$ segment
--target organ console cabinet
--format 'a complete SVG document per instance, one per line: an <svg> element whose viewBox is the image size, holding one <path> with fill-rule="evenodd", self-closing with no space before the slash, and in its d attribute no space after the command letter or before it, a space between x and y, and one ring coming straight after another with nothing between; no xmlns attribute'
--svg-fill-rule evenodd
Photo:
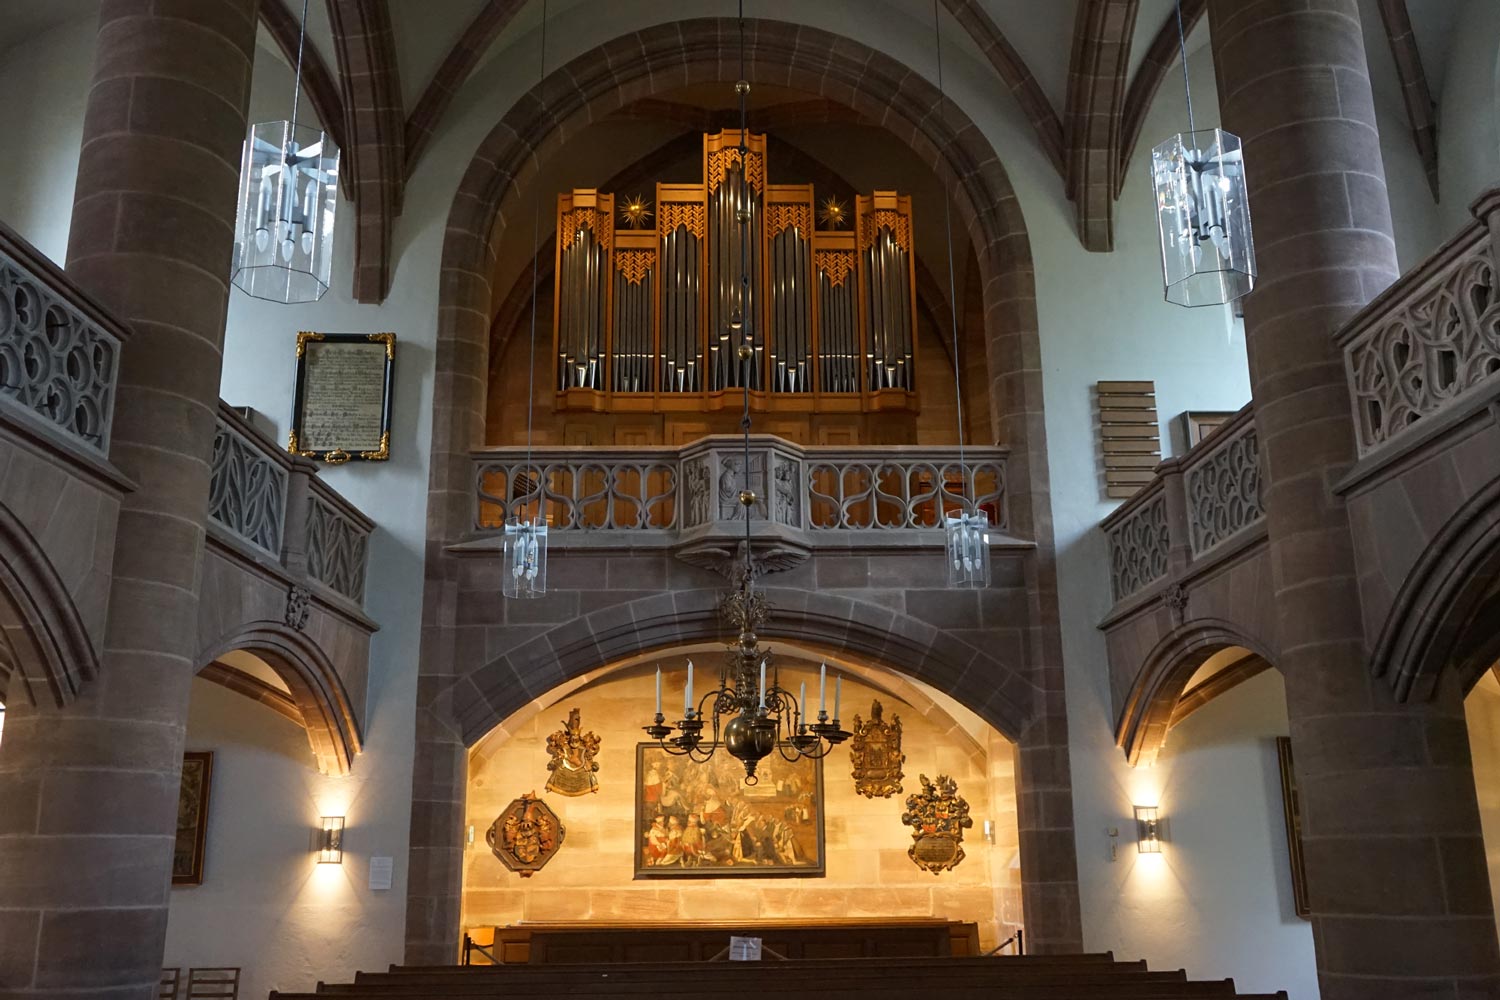
<svg viewBox="0 0 1500 1000"><path fill-rule="evenodd" d="M752 410L825 413L915 412L918 408L914 255L910 198L888 190L857 196L853 210L826 202L819 211L812 185L769 184L765 135L747 134L742 162L738 129L703 136L702 184L656 184L654 204L585 188L558 198L554 314L557 410L624 413L703 412L740 407L742 379L749 378ZM748 365L736 357L747 327L755 355Z"/></svg>

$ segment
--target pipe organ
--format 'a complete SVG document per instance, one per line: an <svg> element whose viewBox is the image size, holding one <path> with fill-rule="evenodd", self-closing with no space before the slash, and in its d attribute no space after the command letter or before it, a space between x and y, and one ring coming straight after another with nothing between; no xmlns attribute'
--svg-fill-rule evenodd
<svg viewBox="0 0 1500 1000"><path fill-rule="evenodd" d="M740 406L742 382L748 379L754 409L839 413L917 410L915 278L910 198L887 190L857 196L852 210L826 202L820 214L811 185L769 184L765 135L749 134L742 163L739 130L704 136L702 184L656 184L654 204L585 188L558 198L554 323L557 409L614 412L709 411ZM750 362L741 361L736 351L747 339L754 351Z"/></svg>

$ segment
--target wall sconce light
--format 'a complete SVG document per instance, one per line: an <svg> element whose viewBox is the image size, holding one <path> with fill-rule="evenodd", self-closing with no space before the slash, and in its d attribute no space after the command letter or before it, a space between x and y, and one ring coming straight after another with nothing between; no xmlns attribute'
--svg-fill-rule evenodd
<svg viewBox="0 0 1500 1000"><path fill-rule="evenodd" d="M992 845L996 843L996 829L994 821L990 820L984 820L982 829L983 839L985 842Z"/></svg>
<svg viewBox="0 0 1500 1000"><path fill-rule="evenodd" d="M322 864L342 864L342 841L345 825L345 816L322 816L317 845L317 863Z"/></svg>
<svg viewBox="0 0 1500 1000"><path fill-rule="evenodd" d="M1134 813L1137 829L1138 850L1142 854L1160 854L1163 832L1158 807L1134 806Z"/></svg>
<svg viewBox="0 0 1500 1000"><path fill-rule="evenodd" d="M465 839L465 849L468 850L473 848L475 840L475 828L473 824L469 824L466 828Z"/></svg>

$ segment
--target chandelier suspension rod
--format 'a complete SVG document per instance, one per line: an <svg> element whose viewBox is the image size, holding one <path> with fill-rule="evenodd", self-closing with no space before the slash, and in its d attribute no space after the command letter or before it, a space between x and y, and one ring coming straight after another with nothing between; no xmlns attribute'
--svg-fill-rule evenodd
<svg viewBox="0 0 1500 1000"><path fill-rule="evenodd" d="M1188 59L1185 43L1185 32L1181 6L1181 0L1176 0L1175 7L1175 13L1179 37L1179 46L1186 99L1186 105L1189 133L1196 131L1190 86Z"/></svg>
<svg viewBox="0 0 1500 1000"><path fill-rule="evenodd" d="M297 117L300 100L301 71L303 63L303 53L305 42L307 16L309 0L304 0L301 18L299 25L299 39L296 62L294 73L294 95L292 111L290 122L294 131L297 124Z"/></svg>
<svg viewBox="0 0 1500 1000"><path fill-rule="evenodd" d="M963 502L967 505L972 504L969 487L969 467L963 458L963 376L959 364L959 281L954 275L953 252L953 201L945 189L942 198L942 224L944 228L944 237L948 242L948 317L953 325L953 395L959 409L959 472L963 488ZM948 100L948 91L942 75L942 23L939 19L938 0L933 0L933 44L938 52L938 120L942 121Z"/></svg>
<svg viewBox="0 0 1500 1000"><path fill-rule="evenodd" d="M533 283L531 299L530 335L528 362L527 449L525 469L528 476L532 474L533 423L534 417L534 387L538 284L539 236L539 223L542 192L539 175L534 201L533 252ZM545 80L547 51L546 42L548 15L548 0L543 0L538 85L539 98ZM532 520L533 527L540 525L545 499L539 472L533 482L537 498Z"/></svg>
<svg viewBox="0 0 1500 1000"><path fill-rule="evenodd" d="M954 365L959 463L961 485L966 506L971 503L969 480L965 458L965 436L959 344L958 310L951 216L951 200L945 187L943 201L950 298L950 312L953 367ZM940 93L938 112L940 124L944 120L946 100L938 0L933 0L933 20L938 84Z"/></svg>
<svg viewBox="0 0 1500 1000"><path fill-rule="evenodd" d="M749 88L745 72L745 45L744 0L738 0L738 37L740 73L736 88L738 96L740 127L740 188L742 196L736 217L740 227L741 245L741 282L740 312L742 339L742 408L741 427L743 439L743 491L747 495L751 492L750 457L750 382L753 372L754 353L753 330L750 320L748 260L750 249L750 196L747 131L748 127L747 97ZM748 595L753 589L754 578L750 520L753 501L746 502L749 496L742 496L745 520L745 574L744 587Z"/></svg>

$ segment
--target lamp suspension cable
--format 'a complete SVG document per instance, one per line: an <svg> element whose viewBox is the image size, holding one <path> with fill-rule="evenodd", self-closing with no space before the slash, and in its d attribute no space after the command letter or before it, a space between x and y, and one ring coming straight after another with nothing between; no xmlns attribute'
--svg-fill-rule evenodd
<svg viewBox="0 0 1500 1000"><path fill-rule="evenodd" d="M534 202L534 219L532 249L533 255L529 353L528 358L528 392L526 474L532 476L535 355L537 319L537 302L539 282L539 227L542 192L539 176ZM548 1L543 0L539 64L538 90L539 96L545 80L547 47ZM537 504L532 517L533 528L541 522L543 499L539 474L534 481L537 494Z"/></svg>
<svg viewBox="0 0 1500 1000"><path fill-rule="evenodd" d="M955 377L955 395L957 411L957 428L960 472L963 482L964 498L966 505L973 502L970 490L969 477L965 459L965 433L962 397L961 372L959 361L959 332L957 316L959 306L956 296L956 282L951 219L951 200L945 187L943 198L946 245L951 308L950 312L953 366ZM940 124L944 119L946 99L938 0L933 0L933 18L937 79L940 95L938 113Z"/></svg>
<svg viewBox="0 0 1500 1000"><path fill-rule="evenodd" d="M505 523L502 551L501 591L508 598L540 598L546 591L547 527L545 521L546 494L542 472L533 466L535 392L535 361L538 305L540 216L543 194L543 183L539 172L534 193L532 255L532 272L527 377L526 440L525 462L520 471L509 473L507 489L513 501L519 499L521 510ZM548 0L543 0L537 93L538 100L546 107L544 90L547 61ZM525 506L528 502L535 504L528 516Z"/></svg>
<svg viewBox="0 0 1500 1000"><path fill-rule="evenodd" d="M1176 0L1175 7L1175 13L1179 37L1179 47L1186 100L1186 107L1189 133L1196 131L1191 94L1188 59L1185 41L1185 31L1181 4L1181 0Z"/></svg>
<svg viewBox="0 0 1500 1000"><path fill-rule="evenodd" d="M964 416L958 314L960 306L956 290L956 268L951 213L951 198L946 186L943 191L944 218L950 305L951 341L955 392L960 498L956 516L948 514L948 495L946 471L940 472L936 483L945 537L945 551L949 588L982 589L990 585L989 513L979 508L972 482L973 474L966 462ZM937 111L939 125L945 124L947 98L943 65L940 12L938 0L933 0L933 32L939 100Z"/></svg>
<svg viewBox="0 0 1500 1000"><path fill-rule="evenodd" d="M748 144L748 79L746 75L745 46L744 0L738 0L738 17L739 77L736 84L740 130L739 152L740 156L740 195L736 218L740 231L741 254L740 294L739 309L742 341L738 351L742 365L742 413L740 423L743 441L743 482L741 498L745 519L745 550L744 585L747 595L753 591L754 578L751 536L751 512L755 500L750 480L750 389L754 360L754 335L749 309L750 203Z"/></svg>
<svg viewBox="0 0 1500 1000"><path fill-rule="evenodd" d="M309 0L304 0L301 18L299 25L299 37L294 77L294 95L290 121L294 130L296 126L300 100L301 78L306 31L306 24Z"/></svg>

